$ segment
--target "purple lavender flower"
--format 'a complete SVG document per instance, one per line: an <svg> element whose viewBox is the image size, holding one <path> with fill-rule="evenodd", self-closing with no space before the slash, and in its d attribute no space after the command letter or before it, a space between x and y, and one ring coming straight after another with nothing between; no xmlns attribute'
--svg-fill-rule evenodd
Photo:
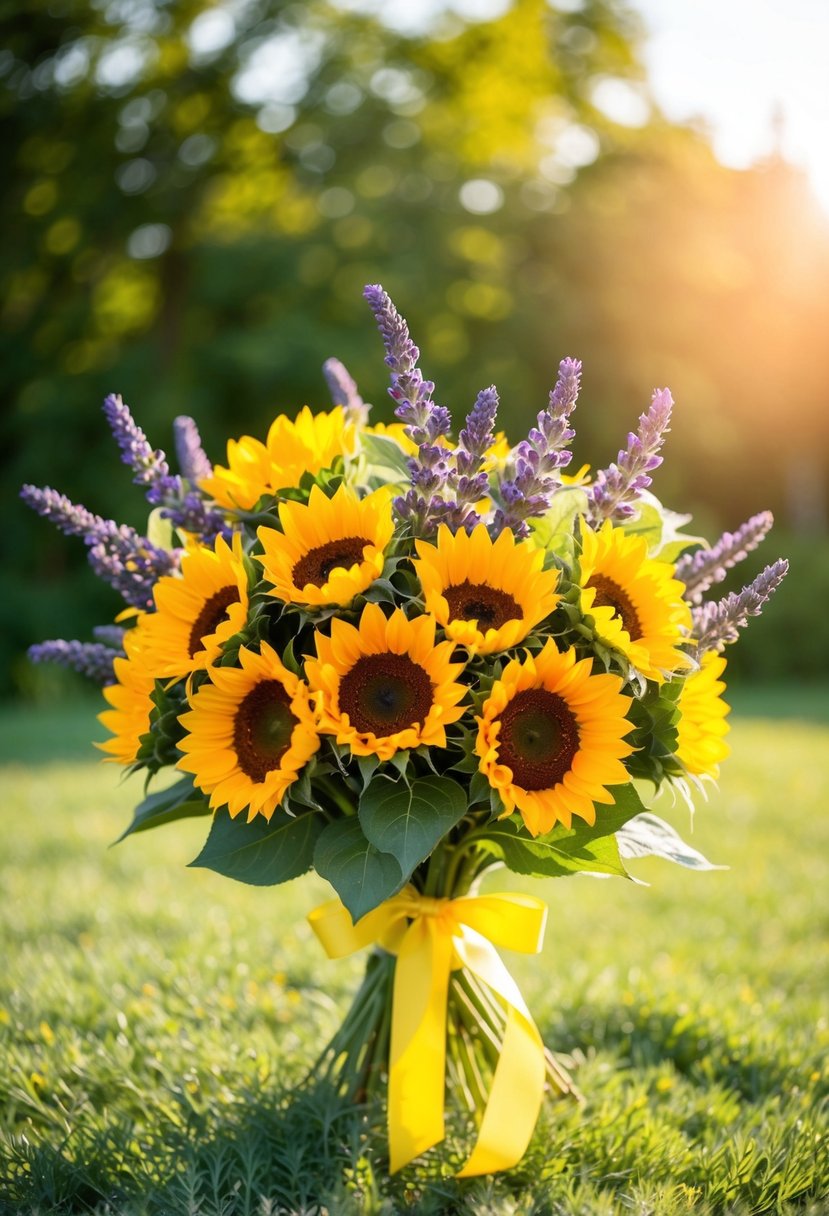
<svg viewBox="0 0 829 1216"><path fill-rule="evenodd" d="M543 515L550 507L553 496L560 485L560 470L569 464L573 455L565 449L576 433L569 425L569 417L576 406L580 387L581 361L566 357L560 364L556 385L550 394L548 408L537 415L537 426L531 429L527 439L517 445L499 487L500 506L495 515L494 526L499 531L510 527L518 538L528 535L529 529L526 520Z"/></svg>
<svg viewBox="0 0 829 1216"><path fill-rule="evenodd" d="M418 447L418 456L409 461L411 488L406 495L395 499L394 507L401 519L411 519L414 530L421 535L429 535L450 511L453 504L444 497L450 469L447 450L436 442L451 431L451 417L448 410L432 402L433 383L424 379L417 366L420 352L410 337L408 327L381 286L369 285L364 290L364 295L375 316L386 350L385 362L391 371L390 395L397 404L395 414L405 425L407 435Z"/></svg>
<svg viewBox="0 0 829 1216"><path fill-rule="evenodd" d="M360 395L355 382L343 364L338 359L331 357L323 365L323 371L334 406L340 406L359 424L365 424L368 418L369 408Z"/></svg>
<svg viewBox="0 0 829 1216"><path fill-rule="evenodd" d="M595 527L607 518L618 520L629 519L637 513L633 505L653 479L648 475L662 463L662 457L658 455L669 427L673 399L668 389L656 389L653 394L651 405L647 413L640 415L638 434L628 433L627 448L619 452L617 462L610 465L608 469L599 471L589 493L590 508L588 520Z"/></svg>
<svg viewBox="0 0 829 1216"><path fill-rule="evenodd" d="M175 572L179 563L179 552L161 549L127 525L120 525L93 514L52 489L25 485L21 491L21 497L34 510L57 525L64 534L81 536L89 549L88 559L95 573L120 593L129 605L142 609L150 609L153 605L153 587L160 577Z"/></svg>
<svg viewBox="0 0 829 1216"><path fill-rule="evenodd" d="M195 487L200 480L211 476L213 469L201 445L201 439L196 423L191 417L182 415L175 418L173 423L174 443L179 468L183 477Z"/></svg>
<svg viewBox="0 0 829 1216"><path fill-rule="evenodd" d="M737 640L740 629L747 625L748 617L760 615L764 605L782 581L788 569L788 561L781 558L765 569L749 584L738 593L732 592L719 601L704 603L693 609L693 631L697 659L707 651L714 649L720 651L727 644Z"/></svg>
<svg viewBox="0 0 829 1216"><path fill-rule="evenodd" d="M103 409L121 452L122 459L133 471L135 484L151 487L170 478L170 472L164 451L151 449L144 432L135 422L130 411L119 394L110 394L105 398Z"/></svg>
<svg viewBox="0 0 829 1216"><path fill-rule="evenodd" d="M122 626L107 624L93 627L93 635L96 640L106 646L114 650L119 651L123 650L123 641L125 630Z"/></svg>
<svg viewBox="0 0 829 1216"><path fill-rule="evenodd" d="M112 684L115 680L113 664L116 657L124 657L124 653L101 643L85 643L74 640L55 639L32 645L28 650L28 656L33 663L53 662L78 673L101 685Z"/></svg>
<svg viewBox="0 0 829 1216"><path fill-rule="evenodd" d="M454 532L463 527L470 531L482 520L473 505L488 493L488 476L482 467L487 453L494 440L494 427L499 401L495 386L490 386L479 393L472 409L466 419L466 426L461 430L450 468L447 487L455 503L447 510L445 521Z"/></svg>
<svg viewBox="0 0 829 1216"><path fill-rule="evenodd" d="M103 408L122 453L122 459L134 472L134 483L145 487L147 500L153 505L163 508L162 513L174 526L197 536L205 543L211 543L219 533L227 534L228 528L223 514L211 506L193 483L210 474L212 469L201 447L198 431L193 420L183 416L176 419L174 430L177 449L187 481L171 473L164 452L152 449L142 429L138 427L119 394L106 397Z"/></svg>
<svg viewBox="0 0 829 1216"><path fill-rule="evenodd" d="M685 584L685 599L694 604L701 603L703 592L725 578L727 571L741 561L758 546L773 525L772 512L765 511L753 516L734 533L724 532L714 546L682 557L676 563L676 577Z"/></svg>

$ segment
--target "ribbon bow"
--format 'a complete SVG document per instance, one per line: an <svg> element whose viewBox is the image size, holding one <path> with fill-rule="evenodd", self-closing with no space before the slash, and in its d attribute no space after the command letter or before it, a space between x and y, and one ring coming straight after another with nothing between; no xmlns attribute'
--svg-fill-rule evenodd
<svg viewBox="0 0 829 1216"><path fill-rule="evenodd" d="M503 1042L474 1151L458 1176L465 1177L512 1168L524 1155L540 1111L545 1077L544 1043L517 986L494 948L495 944L526 953L540 952L546 917L546 905L532 896L508 893L435 899L420 894L409 886L355 923L339 899L319 906L307 918L330 958L342 957L375 943L397 955L393 992L388 1103L390 1166L393 1173L444 1138L444 1102L448 987L452 967L464 966L506 1002L507 1018Z"/></svg>

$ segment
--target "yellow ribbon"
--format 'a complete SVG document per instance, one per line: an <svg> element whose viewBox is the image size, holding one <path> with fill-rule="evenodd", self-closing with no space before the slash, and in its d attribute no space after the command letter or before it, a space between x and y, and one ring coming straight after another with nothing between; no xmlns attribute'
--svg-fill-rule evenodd
<svg viewBox="0 0 829 1216"><path fill-rule="evenodd" d="M494 948L495 944L526 953L541 951L547 906L532 896L505 893L447 899L428 898L409 887L354 923L339 899L319 906L308 918L330 959L342 957L375 943L397 955L392 1008L388 1109L391 1172L395 1172L444 1138L444 1107L447 1001L452 967L464 966L505 1001L507 1009L505 1034L474 1151L458 1176L466 1177L512 1168L525 1153L541 1108L545 1076L545 1057L542 1039L517 986Z"/></svg>

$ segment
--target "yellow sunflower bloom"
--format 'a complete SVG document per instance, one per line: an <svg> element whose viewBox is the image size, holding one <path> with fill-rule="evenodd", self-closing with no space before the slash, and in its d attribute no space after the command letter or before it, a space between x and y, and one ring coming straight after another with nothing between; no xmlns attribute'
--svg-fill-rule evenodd
<svg viewBox="0 0 829 1216"><path fill-rule="evenodd" d="M262 526L257 532L265 553L260 558L265 578L272 586L270 594L285 602L312 606L347 605L381 575L385 559L384 554L394 532L389 490L383 488L361 499L343 484L330 499L316 486L311 489L308 503L286 502L278 509L283 532Z"/></svg>
<svg viewBox="0 0 829 1216"><path fill-rule="evenodd" d="M673 577L673 567L668 563L648 558L646 540L605 522L596 533L583 524L580 564L581 606L583 613L593 618L596 635L606 645L621 652L635 668L648 678L662 683L666 673L687 669L690 664L687 656L679 648L691 626L691 611L683 598L683 584Z"/></svg>
<svg viewBox="0 0 829 1216"><path fill-rule="evenodd" d="M595 803L613 804L609 786L627 783L631 779L621 760L634 750L623 738L633 727L625 716L632 700L620 694L622 680L610 674L592 675L592 659L576 660L575 649L559 652L552 638L537 656L510 662L494 685L479 717L476 747L480 770L503 800L506 817L517 808L532 835L545 834L559 821L569 827L575 814L591 825L596 821Z"/></svg>
<svg viewBox="0 0 829 1216"><path fill-rule="evenodd" d="M349 421L341 406L327 413L314 414L305 406L293 421L281 414L272 423L265 443L249 436L227 442L228 467L215 466L211 476L199 481L200 488L226 508L251 509L263 494L275 494L282 489L297 486L305 472L313 474L331 466L337 456L346 454L353 444L354 424Z"/></svg>
<svg viewBox="0 0 829 1216"><path fill-rule="evenodd" d="M103 696L111 707L98 715L98 720L114 737L94 745L108 754L107 759L128 766L134 762L139 751L141 738L149 729L153 705L151 697L155 687L155 678L147 667L145 653L142 648L143 623L147 618L142 615L135 627L125 633L124 646L127 657L114 659L115 682L103 688Z"/></svg>
<svg viewBox="0 0 829 1216"><path fill-rule="evenodd" d="M379 605L366 604L357 629L339 618L332 619L330 639L318 632L316 638L317 657L306 659L306 675L316 698L320 731L332 735L356 755L375 755L386 761L399 750L425 745L446 746L445 726L461 718L466 688L453 680L463 667L450 661L454 645L451 641L435 644L435 621L426 615L409 620L399 608L387 619Z"/></svg>
<svg viewBox="0 0 829 1216"><path fill-rule="evenodd" d="M145 642L148 662L158 678L178 678L208 667L218 657L223 643L240 631L246 622L249 602L247 575L242 559L241 536L237 533L233 538L232 548L219 536L213 549L196 545L190 546L182 560L180 575L161 577L154 590L156 612L146 617Z"/></svg>
<svg viewBox="0 0 829 1216"><path fill-rule="evenodd" d="M504 529L493 543L483 523L468 533L462 530L454 535L444 524L439 528L436 546L420 541L416 542L419 559L413 563L424 594L426 611L443 627L448 637L473 653L488 654L515 646L554 609L560 597L554 593L559 577L556 570L543 571L544 553L529 542L517 542L509 529Z"/></svg>
<svg viewBox="0 0 829 1216"><path fill-rule="evenodd" d="M179 745L184 754L176 767L193 774L196 785L209 796L212 809L226 806L232 817L246 810L249 823L258 813L269 819L300 772L318 749L319 741L307 686L284 666L273 649L263 642L260 655L244 647L239 652L240 667L220 667L210 670L211 682L201 686L191 700L191 709L178 718L187 732Z"/></svg>
<svg viewBox="0 0 829 1216"><path fill-rule="evenodd" d="M719 774L719 763L730 754L730 747L723 741L730 728L725 719L731 708L721 697L727 685L720 679L725 670L727 660L713 650L703 656L700 669L688 677L681 691L678 704L682 716L678 725L678 741L676 755L690 773L697 775L708 775L716 779Z"/></svg>

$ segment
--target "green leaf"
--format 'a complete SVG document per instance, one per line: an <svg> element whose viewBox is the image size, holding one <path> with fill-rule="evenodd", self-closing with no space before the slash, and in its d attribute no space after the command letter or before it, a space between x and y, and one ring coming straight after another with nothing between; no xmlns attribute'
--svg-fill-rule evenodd
<svg viewBox="0 0 829 1216"><path fill-rule="evenodd" d="M677 513L663 506L656 496L645 490L640 496L637 506L637 515L631 520L622 524L625 532L642 536L646 539L650 555L671 563L686 549L694 545L705 542L703 538L682 533L681 528L691 520L691 515Z"/></svg>
<svg viewBox="0 0 829 1216"><path fill-rule="evenodd" d="M633 817L618 832L616 836L621 858L633 858L647 856L657 856L689 869L704 870L720 870L729 868L711 863L701 853L685 842L671 825L649 812L644 812Z"/></svg>
<svg viewBox="0 0 829 1216"><path fill-rule="evenodd" d="M398 862L405 878L409 877L416 865L427 858L436 845L463 817L467 809L467 797L463 787L448 777L428 776L414 780L410 786L381 777L373 781L362 794L359 806L359 818L362 829L368 841L383 853L391 854Z"/></svg>
<svg viewBox="0 0 829 1216"><path fill-rule="evenodd" d="M148 796L134 809L132 821L115 843L119 843L129 835L156 827L179 819L210 814L210 809L207 800L195 791L191 777L187 776L165 789Z"/></svg>
<svg viewBox="0 0 829 1216"><path fill-rule="evenodd" d="M580 486L563 486L556 491L551 506L543 516L530 522L534 540L537 545L561 557L572 560L573 556L574 521L577 515L586 514L588 506L587 490Z"/></svg>
<svg viewBox="0 0 829 1216"><path fill-rule="evenodd" d="M482 843L502 858L508 867L516 872L529 875L558 877L580 872L588 872L627 876L614 834L626 822L644 809L633 784L610 788L615 800L612 806L597 806L594 826L577 819L569 829L560 824L543 836L532 837L525 827L514 818L500 820L489 827Z"/></svg>
<svg viewBox="0 0 829 1216"><path fill-rule="evenodd" d="M409 483L410 475L407 462L409 458L396 441L387 436L362 433L360 440L362 449L370 469L382 475L382 481L404 484Z"/></svg>
<svg viewBox="0 0 829 1216"><path fill-rule="evenodd" d="M375 848L364 836L357 817L350 817L327 825L319 837L314 854L314 865L317 872L331 883L355 922L399 890L404 880L400 865L394 857Z"/></svg>
<svg viewBox="0 0 829 1216"><path fill-rule="evenodd" d="M232 818L225 808L216 813L208 838L200 854L189 864L194 867L206 868L242 882L258 886L274 885L288 881L306 872L312 866L315 846L324 826L324 819L312 812L305 812L295 816L288 815L284 810L277 809L269 821L258 815L249 823L239 818Z"/></svg>

